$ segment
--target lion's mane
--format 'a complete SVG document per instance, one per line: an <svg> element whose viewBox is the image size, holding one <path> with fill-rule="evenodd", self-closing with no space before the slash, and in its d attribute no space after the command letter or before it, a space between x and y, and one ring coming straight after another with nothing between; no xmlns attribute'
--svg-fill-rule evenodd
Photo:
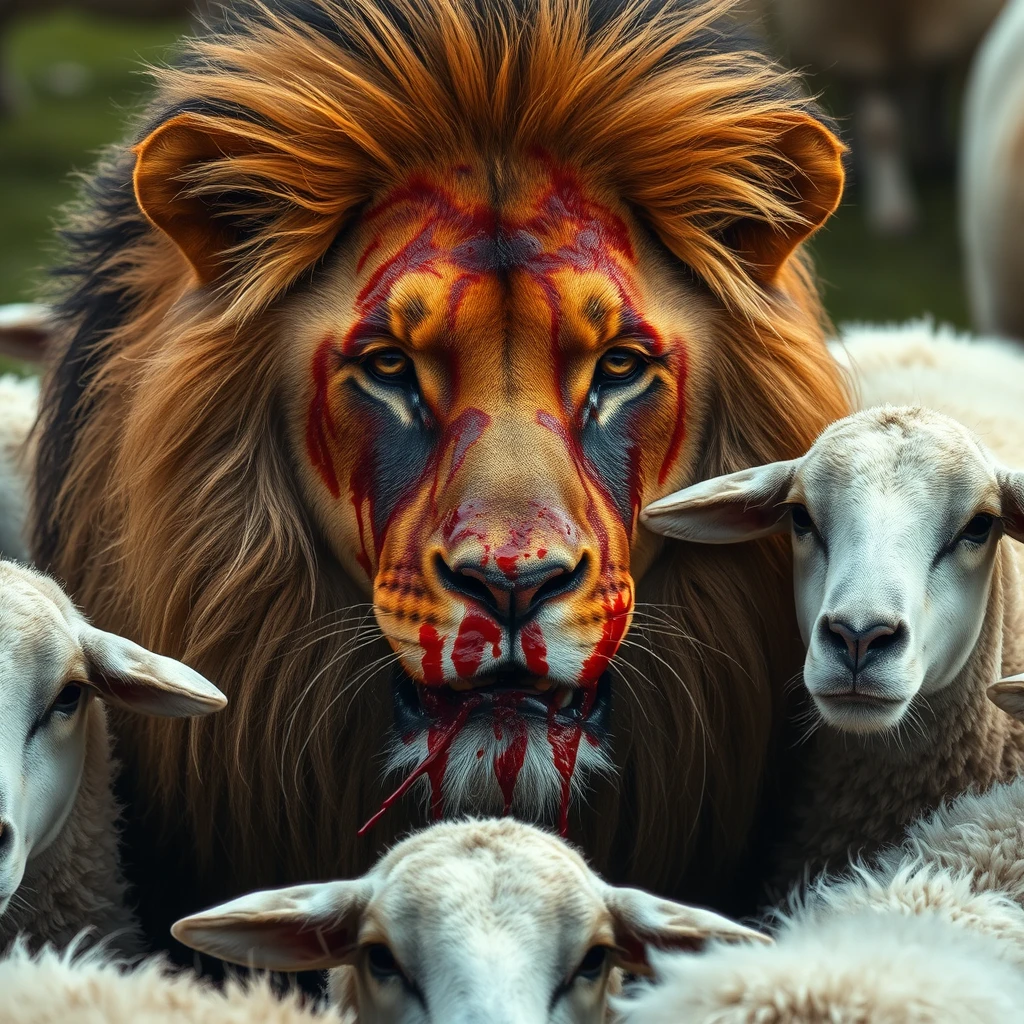
<svg viewBox="0 0 1024 1024"><path fill-rule="evenodd" d="M736 241L749 222L783 226L803 217L791 184L801 169L778 155L776 140L809 106L791 77L711 29L726 5L568 0L276 0L239 6L215 32L188 42L174 65L156 72L157 92L138 137L188 110L224 141L224 152L195 166L174 187L217 210L236 238L216 285L196 290L182 254L141 214L132 191L134 148L116 146L87 181L69 224L60 309L62 351L45 385L35 498L35 557L62 578L97 623L196 666L231 696L227 713L193 722L123 722L120 734L132 814L205 878L176 909L255 886L356 872L419 816L412 806L397 809L370 838L358 839L355 829L379 807L381 755L390 720L390 693L373 664L386 650L365 600L332 559L303 504L281 425L282 366L278 300L294 288L317 289L323 259L367 199L422 159L466 149L509 155L542 146L610 181L715 303L718 353L700 372L712 416L689 426L703 477L802 453L826 424L847 411L845 388L823 345L823 316L805 259L795 255L769 287L758 282ZM782 543L700 549L673 543L640 585L636 624L617 660L613 747L621 771L575 811L571 832L605 872L670 893L703 895L736 870L779 748L782 691L803 656L791 608L788 553ZM154 873L173 861L153 854Z"/></svg>

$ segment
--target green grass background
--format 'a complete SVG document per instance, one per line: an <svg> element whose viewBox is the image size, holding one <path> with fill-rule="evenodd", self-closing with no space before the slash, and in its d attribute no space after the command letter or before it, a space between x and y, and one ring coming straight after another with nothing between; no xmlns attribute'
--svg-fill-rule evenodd
<svg viewBox="0 0 1024 1024"><path fill-rule="evenodd" d="M146 61L159 61L186 26L182 23L108 22L71 13L18 23L0 42L10 63L27 85L30 104L14 118L0 118L0 303L32 300L53 252L53 224L59 209L73 194L72 172L88 170L101 147L119 138L148 91L142 68ZM816 238L813 246L824 287L827 306L837 324L851 319L875 321L900 320L929 313L939 321L968 325L957 240L952 181L939 179L921 185L922 225L914 235L899 239L879 239L868 232L853 189L838 214ZM62 95L54 85L54 68L70 61L87 69L87 86L74 95Z"/></svg>

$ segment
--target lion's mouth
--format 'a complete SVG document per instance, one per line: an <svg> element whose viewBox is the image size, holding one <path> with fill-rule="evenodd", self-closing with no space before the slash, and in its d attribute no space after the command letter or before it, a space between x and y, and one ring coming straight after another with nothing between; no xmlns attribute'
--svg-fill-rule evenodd
<svg viewBox="0 0 1024 1024"><path fill-rule="evenodd" d="M601 749L607 745L611 682L607 672L590 686L567 686L521 672L502 672L485 679L473 679L471 686L426 686L399 672L393 679L394 726L403 744L412 744L426 735L426 754L358 834L363 835L423 776L430 781L432 817L441 818L445 812L442 787L450 750L458 737L470 726L487 728L501 747L490 760L495 779L504 797L505 813L509 812L526 753L531 730L545 730L549 758L561 781L560 829L567 833L569 804L580 745Z"/></svg>

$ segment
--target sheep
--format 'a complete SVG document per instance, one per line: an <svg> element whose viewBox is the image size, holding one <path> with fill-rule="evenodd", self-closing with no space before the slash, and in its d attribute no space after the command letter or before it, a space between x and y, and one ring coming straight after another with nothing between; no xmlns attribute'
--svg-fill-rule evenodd
<svg viewBox="0 0 1024 1024"><path fill-rule="evenodd" d="M1 375L0 380L0 557L28 561L28 553L24 530L28 498L28 466L32 457L27 444L38 406L39 386L37 378L22 379L12 375Z"/></svg>
<svg viewBox="0 0 1024 1024"><path fill-rule="evenodd" d="M45 942L65 946L83 929L92 929L98 938L110 937L111 947L134 953L140 943L119 866L117 848L117 809L111 790L113 772L104 705L151 715L181 717L211 713L224 707L227 699L215 686L185 666L90 625L55 582L26 566L0 561L0 952L22 933L33 948Z"/></svg>
<svg viewBox="0 0 1024 1024"><path fill-rule="evenodd" d="M3 1006L0 1018L7 1024L52 1024L56 1021L73 1021L77 1024L194 1024L355 1024L329 1007L305 1006L296 991L282 997L276 994L266 978L258 978L245 985L233 980L221 991L188 973L170 973L158 960L149 960L129 970L102 951L94 950L83 956L76 946L60 954L48 946L33 955L19 942L0 963L0 990Z"/></svg>
<svg viewBox="0 0 1024 1024"><path fill-rule="evenodd" d="M697 955L656 955L652 958L656 983L637 987L612 1003L621 1024L939 1024L1000 1024L1019 1019L1024 1005L1024 971L1004 957L1004 945L997 939L974 932L928 910L914 916L897 910L866 909L844 915L799 917L783 924L775 946L728 947L717 943Z"/></svg>
<svg viewBox="0 0 1024 1024"><path fill-rule="evenodd" d="M656 532L701 543L730 543L790 530L792 537L796 605L801 633L808 650L802 680L823 726L812 736L790 833L779 851L774 883L788 886L806 872L844 863L852 848L870 852L899 839L905 827L925 810L973 786L985 788L1016 773L1024 764L1024 726L1001 713L986 697L987 689L1004 675L1024 669L1024 547L1024 472L1003 467L964 426L943 414L921 407L885 407L860 411L828 427L805 456L709 480L653 503L642 514L643 523Z"/></svg>
<svg viewBox="0 0 1024 1024"><path fill-rule="evenodd" d="M1024 340L1024 303L1019 286L1024 277L1024 189L1020 172L1024 149L1024 0L1010 0L988 33L974 60L967 86L961 142L959 196L960 231L965 259L966 278L974 326L980 331Z"/></svg>
<svg viewBox="0 0 1024 1024"><path fill-rule="evenodd" d="M518 1024L549 1022L598 1022L606 1019L606 996L617 984L618 970L647 971L647 947L695 949L708 939L765 941L759 933L708 911L671 903L639 890L611 886L602 881L566 842L533 826L505 818L438 823L400 842L362 878L254 893L175 923L171 933L187 946L235 963L284 971L331 969L329 989L336 1004L367 1022L420 1022Z"/></svg>

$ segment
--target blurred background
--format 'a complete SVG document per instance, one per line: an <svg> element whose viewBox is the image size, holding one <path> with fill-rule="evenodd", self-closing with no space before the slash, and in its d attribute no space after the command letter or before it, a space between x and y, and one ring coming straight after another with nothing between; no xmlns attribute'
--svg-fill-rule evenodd
<svg viewBox="0 0 1024 1024"><path fill-rule="evenodd" d="M786 62L801 68L853 148L850 185L842 209L812 244L834 322L900 320L925 314L964 329L970 325L957 216L957 159L966 75L976 49L1003 0L752 0L738 18ZM0 304L32 301L50 258L54 217L73 192L73 172L88 170L101 147L117 139L147 93L143 64L163 59L178 36L188 30L194 9L185 0L0 0Z"/></svg>

